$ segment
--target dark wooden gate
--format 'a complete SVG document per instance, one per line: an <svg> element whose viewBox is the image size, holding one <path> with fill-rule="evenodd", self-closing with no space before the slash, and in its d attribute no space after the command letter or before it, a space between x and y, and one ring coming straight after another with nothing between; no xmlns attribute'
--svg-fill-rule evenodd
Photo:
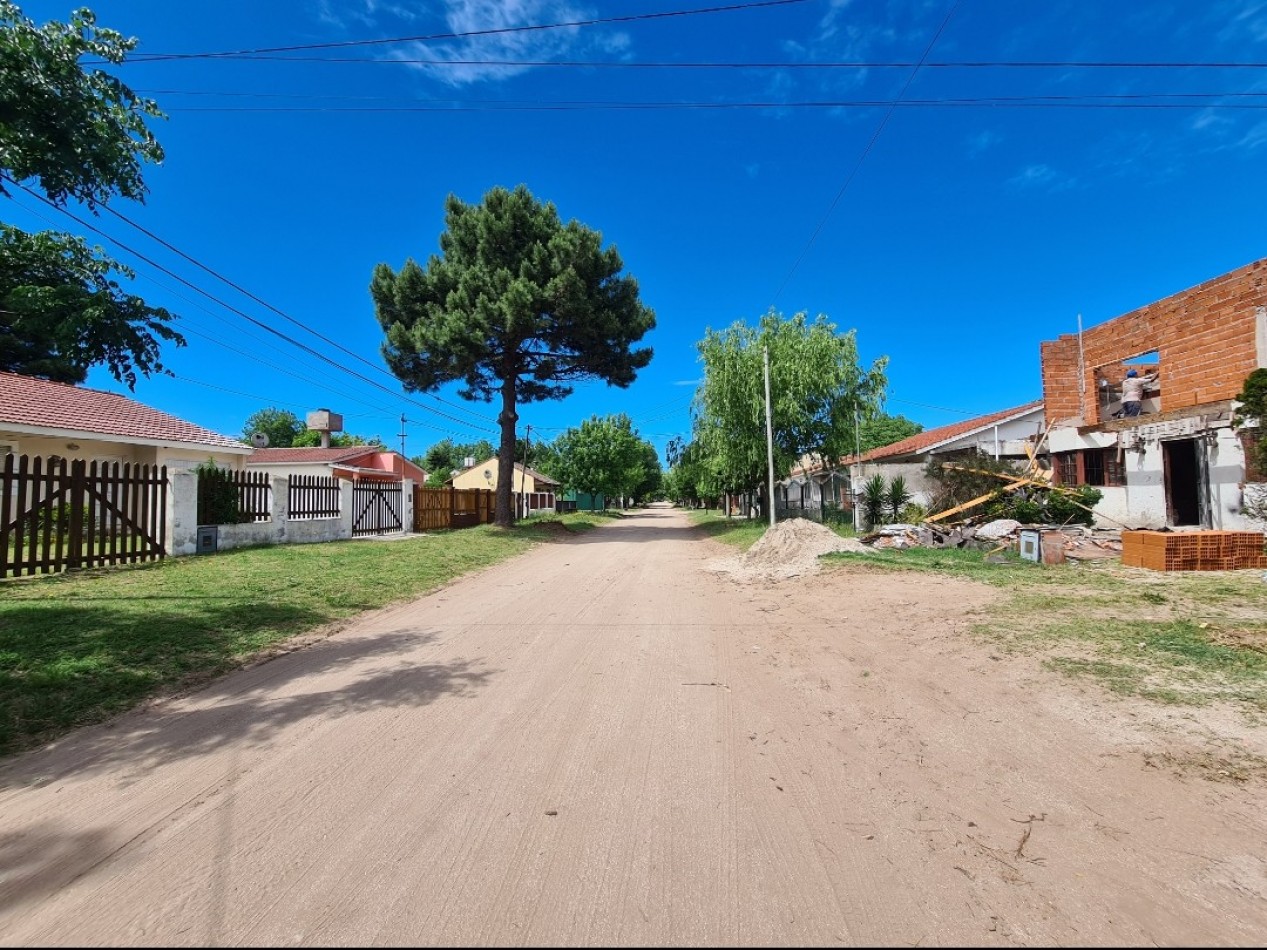
<svg viewBox="0 0 1267 950"><path fill-rule="evenodd" d="M98 566L151 561L165 557L167 468L131 463L103 463L8 455L0 468L0 578Z"/></svg>
<svg viewBox="0 0 1267 950"><path fill-rule="evenodd" d="M353 484L353 536L378 535L402 531L403 487L401 482L360 481Z"/></svg>

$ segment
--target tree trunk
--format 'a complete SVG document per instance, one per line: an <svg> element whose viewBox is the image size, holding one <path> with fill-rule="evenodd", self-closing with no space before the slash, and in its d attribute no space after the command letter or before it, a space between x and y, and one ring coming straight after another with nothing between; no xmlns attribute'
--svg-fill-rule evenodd
<svg viewBox="0 0 1267 950"><path fill-rule="evenodd" d="M515 523L515 513L512 499L516 442L516 426L518 417L516 411L516 374L508 373L502 385L503 406L498 418L501 426L501 433L498 457L498 475L494 521L498 527L509 528Z"/></svg>

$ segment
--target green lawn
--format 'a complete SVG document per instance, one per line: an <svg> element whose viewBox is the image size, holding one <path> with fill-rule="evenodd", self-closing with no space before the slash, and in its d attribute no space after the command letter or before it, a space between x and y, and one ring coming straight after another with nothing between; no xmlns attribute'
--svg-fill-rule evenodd
<svg viewBox="0 0 1267 950"><path fill-rule="evenodd" d="M532 545L601 524L605 519L583 513L533 519L507 532L488 526L390 541L356 541L256 548L71 574L0 581L0 755L11 754L83 724L102 720L163 691L190 687L237 667L260 651L298 633L375 608L421 595L459 576L523 552Z"/></svg>
<svg viewBox="0 0 1267 950"><path fill-rule="evenodd" d="M975 630L1004 650L1039 653L1048 668L1073 676L1092 680L1113 691L1166 703L1199 704L1225 699L1256 715L1267 712L1267 586L1260 571L1202 572L1162 572L1124 567L1115 560L1044 567L1009 555L1002 563L988 563L981 551L910 549L878 551L870 555L830 555L827 560L846 561L863 569L921 573L934 572L978 580L1001 588L1005 594L985 611Z"/></svg>
<svg viewBox="0 0 1267 950"><path fill-rule="evenodd" d="M706 534L724 543L735 546L744 551L751 547L764 533L768 526L766 522L737 516L728 518L717 510L689 510L688 515L690 520Z"/></svg>

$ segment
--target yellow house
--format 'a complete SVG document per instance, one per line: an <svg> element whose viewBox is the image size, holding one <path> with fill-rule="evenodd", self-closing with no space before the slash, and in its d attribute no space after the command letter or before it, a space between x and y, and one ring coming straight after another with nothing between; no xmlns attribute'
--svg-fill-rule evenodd
<svg viewBox="0 0 1267 950"><path fill-rule="evenodd" d="M448 482L458 489L483 489L496 490L498 483L499 467L497 458L493 457L453 476ZM512 484L512 491L518 493L535 494L556 492L559 486L556 481L543 474L516 462Z"/></svg>
<svg viewBox="0 0 1267 950"><path fill-rule="evenodd" d="M517 517L525 517L535 512L556 510L556 495L559 485L555 480L520 463L515 463L512 489ZM483 489L496 490L498 483L498 459L493 457L452 477L447 483L458 489Z"/></svg>

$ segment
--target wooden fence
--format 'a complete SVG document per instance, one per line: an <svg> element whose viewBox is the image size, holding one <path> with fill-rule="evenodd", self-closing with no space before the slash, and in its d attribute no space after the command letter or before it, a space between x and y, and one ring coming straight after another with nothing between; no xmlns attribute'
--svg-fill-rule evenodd
<svg viewBox="0 0 1267 950"><path fill-rule="evenodd" d="M492 523L495 511L495 495L493 491L485 489L460 490L449 487L431 488L416 485L414 489L414 532L447 528L457 528Z"/></svg>
<svg viewBox="0 0 1267 950"><path fill-rule="evenodd" d="M341 516L341 480L332 476L292 475L288 478L288 517L293 520L327 518L336 518Z"/></svg>
<svg viewBox="0 0 1267 950"><path fill-rule="evenodd" d="M0 578L73 569L157 560L165 556L167 485L167 467L74 460L33 458L8 454L0 468Z"/></svg>
<svg viewBox="0 0 1267 950"><path fill-rule="evenodd" d="M222 477L235 488L239 523L270 521L272 515L272 479L269 473L238 470L222 470ZM214 481L210 478L198 477L197 519L199 524L213 524L213 505L212 493L216 490Z"/></svg>

